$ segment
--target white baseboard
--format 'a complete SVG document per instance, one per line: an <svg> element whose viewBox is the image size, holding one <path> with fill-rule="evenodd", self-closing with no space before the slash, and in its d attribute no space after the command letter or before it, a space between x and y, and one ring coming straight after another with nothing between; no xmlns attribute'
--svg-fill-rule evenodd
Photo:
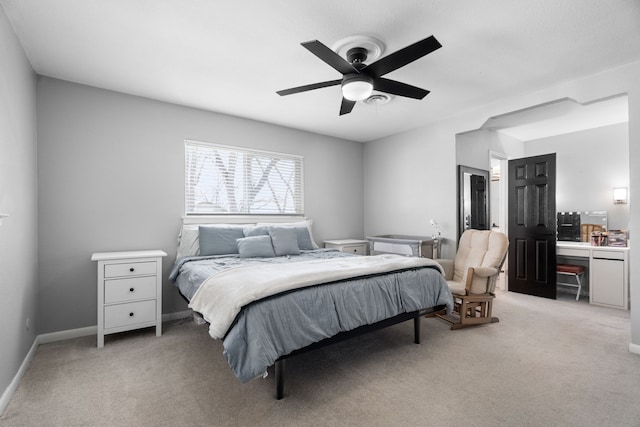
<svg viewBox="0 0 640 427"><path fill-rule="evenodd" d="M636 354L640 354L640 345L631 343L629 345L629 351L632 353Z"/></svg>
<svg viewBox="0 0 640 427"><path fill-rule="evenodd" d="M97 335L97 326L90 326L88 327L80 328L68 330L42 334L38 336L40 344L43 344L60 341L92 335Z"/></svg>
<svg viewBox="0 0 640 427"><path fill-rule="evenodd" d="M21 382L22 379L34 356L39 345L39 337L36 337L29 351L20 366L18 371L9 385L5 390L0 398L0 415L3 414L10 401Z"/></svg>
<svg viewBox="0 0 640 427"><path fill-rule="evenodd" d="M88 327L80 328L38 335L40 345L42 344L60 341L92 335L97 335L97 326L90 326ZM163 314L162 318L164 322L190 317L194 311L190 310L186 310L184 311L176 312L167 314Z"/></svg>
<svg viewBox="0 0 640 427"><path fill-rule="evenodd" d="M86 327L49 333L41 334L36 337L29 351L25 357L18 371L10 384L5 390L0 398L0 416L4 412L20 383L36 352L39 345L59 341L93 335L97 335L97 326ZM191 317L193 313L192 309L183 311L165 314L162 315L163 322L181 319Z"/></svg>
<svg viewBox="0 0 640 427"><path fill-rule="evenodd" d="M163 314L162 318L164 322L182 319L185 318L190 317L192 316L194 312L193 311L189 309L190 310L186 310L167 314Z"/></svg>

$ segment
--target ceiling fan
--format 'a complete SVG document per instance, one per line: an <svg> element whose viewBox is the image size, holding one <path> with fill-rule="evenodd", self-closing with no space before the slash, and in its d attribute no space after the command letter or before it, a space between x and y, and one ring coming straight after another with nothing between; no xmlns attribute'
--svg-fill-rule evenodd
<svg viewBox="0 0 640 427"><path fill-rule="evenodd" d="M400 96L418 99L424 98L430 91L404 83L384 78L382 76L406 65L438 49L442 46L434 36L430 36L380 59L369 65L365 64L368 53L367 49L362 47L353 47L347 51L345 59L325 45L317 40L301 43L301 45L343 75L342 79L333 80L305 85L275 92L282 96L298 93L331 86L341 85L343 96L339 114L343 115L351 112L356 102L367 99L374 89L378 91Z"/></svg>

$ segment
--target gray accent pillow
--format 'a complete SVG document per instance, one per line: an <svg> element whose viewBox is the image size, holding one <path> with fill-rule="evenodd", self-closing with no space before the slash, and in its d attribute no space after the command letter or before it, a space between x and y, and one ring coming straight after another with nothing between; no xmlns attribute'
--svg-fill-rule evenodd
<svg viewBox="0 0 640 427"><path fill-rule="evenodd" d="M271 227L269 231L272 243L276 256L293 255L299 255L300 251L298 244L298 233L295 228L287 227L289 228L281 227Z"/></svg>
<svg viewBox="0 0 640 427"><path fill-rule="evenodd" d="M271 237L268 235L260 235L258 236L254 236L237 239L237 245L239 252L240 258L263 257L274 257L275 255L274 249L272 245Z"/></svg>
<svg viewBox="0 0 640 427"><path fill-rule="evenodd" d="M310 250L314 249L313 242L310 235L308 227L295 227L296 233L297 231L297 236L298 246L300 250Z"/></svg>
<svg viewBox="0 0 640 427"><path fill-rule="evenodd" d="M244 237L243 227L239 226L199 226L199 237L200 255L214 255L237 254L238 250L236 240Z"/></svg>
<svg viewBox="0 0 640 427"><path fill-rule="evenodd" d="M254 226L250 227L246 227L244 230L244 236L247 237L263 235L269 235L269 226Z"/></svg>

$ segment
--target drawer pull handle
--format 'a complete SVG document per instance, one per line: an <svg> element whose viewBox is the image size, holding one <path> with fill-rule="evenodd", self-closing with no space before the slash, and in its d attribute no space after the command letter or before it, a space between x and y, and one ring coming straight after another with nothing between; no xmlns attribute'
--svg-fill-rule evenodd
<svg viewBox="0 0 640 427"><path fill-rule="evenodd" d="M129 314L130 317L133 317L134 315L133 311L132 313L131 311Z"/></svg>
<svg viewBox="0 0 640 427"><path fill-rule="evenodd" d="M129 271L132 272L136 271L135 270L135 268L134 267L130 267Z"/></svg>
<svg viewBox="0 0 640 427"><path fill-rule="evenodd" d="M128 290L131 292L134 292L135 289L132 287Z"/></svg>

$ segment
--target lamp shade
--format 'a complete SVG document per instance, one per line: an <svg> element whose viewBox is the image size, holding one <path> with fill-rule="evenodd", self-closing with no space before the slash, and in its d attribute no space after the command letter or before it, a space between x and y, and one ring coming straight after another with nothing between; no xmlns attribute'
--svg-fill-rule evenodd
<svg viewBox="0 0 640 427"><path fill-rule="evenodd" d="M348 75L343 78L342 87L342 93L344 98L351 101L361 101L366 99L372 94L373 88L373 83L372 79L365 75L359 74L351 74L353 75Z"/></svg>
<svg viewBox="0 0 640 427"><path fill-rule="evenodd" d="M613 195L614 203L617 204L623 204L627 203L627 188L614 188L613 191Z"/></svg>

